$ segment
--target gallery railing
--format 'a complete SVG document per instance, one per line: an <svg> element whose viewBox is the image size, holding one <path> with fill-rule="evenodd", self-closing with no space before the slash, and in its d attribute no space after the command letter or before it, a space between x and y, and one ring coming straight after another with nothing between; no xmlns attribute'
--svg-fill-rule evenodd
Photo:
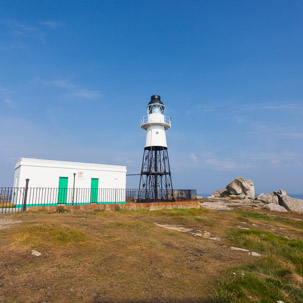
<svg viewBox="0 0 303 303"><path fill-rule="evenodd" d="M196 190L190 190L186 189L169 191L164 193L157 191L157 197L156 199L154 191L147 192L136 189L106 188L46 188L24 187L0 187L0 213L8 213L22 211L32 207L59 206L69 205L67 206L78 205L103 204L123 204L131 202L144 202L182 200L192 200L196 198Z"/></svg>

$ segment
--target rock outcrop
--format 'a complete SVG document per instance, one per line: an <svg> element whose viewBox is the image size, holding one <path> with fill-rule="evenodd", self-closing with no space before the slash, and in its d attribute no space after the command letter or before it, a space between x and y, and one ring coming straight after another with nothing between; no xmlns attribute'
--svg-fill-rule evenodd
<svg viewBox="0 0 303 303"><path fill-rule="evenodd" d="M254 199L255 197L255 191L254 184L251 180L247 179L244 179L240 177L241 178L237 178L234 180L229 184L226 187L227 190L229 195L246 195L244 196L250 198Z"/></svg>
<svg viewBox="0 0 303 303"><path fill-rule="evenodd" d="M256 197L256 200L262 201L266 203L271 203L266 206L265 207L271 210L277 210L281 207L285 208L287 210L296 212L303 213L303 200L299 199L297 199L287 196L287 194L285 190L281 189L280 190L279 192L274 191L273 193L269 194L261 194ZM276 204L278 207L274 209L275 208L272 204Z"/></svg>
<svg viewBox="0 0 303 303"><path fill-rule="evenodd" d="M262 193L256 197L256 200L262 201L268 203L270 203L279 204L279 200L278 196L274 191L273 193L267 194Z"/></svg>
<svg viewBox="0 0 303 303"><path fill-rule="evenodd" d="M218 198L221 197L226 196L228 193L226 188L225 188L218 190L214 192L211 196L212 197Z"/></svg>
<svg viewBox="0 0 303 303"><path fill-rule="evenodd" d="M286 208L286 209L294 212L303 213L303 200L290 197L286 195L283 195L278 193L279 202L279 206L280 205Z"/></svg>
<svg viewBox="0 0 303 303"><path fill-rule="evenodd" d="M255 191L254 184L251 180L239 177L234 180L230 183L224 188L220 190L215 191L209 198L215 198L227 196L238 197L243 199L246 198L250 198L254 199L255 195Z"/></svg>
<svg viewBox="0 0 303 303"><path fill-rule="evenodd" d="M246 207L250 206L252 207L263 208L268 209L272 211L284 212L291 211L301 213L303 213L303 200L294 198L287 196L286 190L280 189L280 192L275 191L271 193L267 194L263 193L259 195L254 200L255 192L254 183L250 180L241 178L237 178L230 183L224 188L216 191L204 201L201 204L201 206L208 208L219 210L226 210L241 206Z"/></svg>
<svg viewBox="0 0 303 303"><path fill-rule="evenodd" d="M287 209L284 207L278 204L274 203L271 203L267 204L263 207L270 210L271 211L283 212L287 212Z"/></svg>

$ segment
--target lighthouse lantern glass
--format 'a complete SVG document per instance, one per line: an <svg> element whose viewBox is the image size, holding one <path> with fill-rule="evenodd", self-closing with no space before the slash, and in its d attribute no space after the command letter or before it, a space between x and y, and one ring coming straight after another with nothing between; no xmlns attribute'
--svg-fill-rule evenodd
<svg viewBox="0 0 303 303"><path fill-rule="evenodd" d="M149 106L149 114L164 114L164 107L160 105L156 104L157 105L153 105Z"/></svg>

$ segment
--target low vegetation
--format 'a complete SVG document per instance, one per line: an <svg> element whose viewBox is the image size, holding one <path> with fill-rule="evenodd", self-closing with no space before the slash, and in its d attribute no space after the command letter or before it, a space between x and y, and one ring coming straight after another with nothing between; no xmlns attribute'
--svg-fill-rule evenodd
<svg viewBox="0 0 303 303"><path fill-rule="evenodd" d="M48 213L44 212L1 215L0 221L0 302L162 302L278 302L303 302L303 222L299 216L291 213L273 215L268 212L255 211L251 209L221 212L202 209L182 209L153 211L133 211L118 209L114 212L98 211L84 211ZM1 227L2 218L22 221L18 224L12 224L7 228ZM231 250L231 246L249 250L247 251ZM170 229L164 227L184 227L184 230ZM38 256L32 254L33 249L42 254ZM262 255L253 257L251 251Z"/></svg>
<svg viewBox="0 0 303 303"><path fill-rule="evenodd" d="M303 241L298 239L289 239L285 237L278 236L268 231L252 230L229 231L227 234L232 243L241 247L261 252L265 256L261 260L247 266L236 267L230 270L227 278L221 283L216 295L217 301L222 302L275 302L279 301L288 302L303 302Z"/></svg>

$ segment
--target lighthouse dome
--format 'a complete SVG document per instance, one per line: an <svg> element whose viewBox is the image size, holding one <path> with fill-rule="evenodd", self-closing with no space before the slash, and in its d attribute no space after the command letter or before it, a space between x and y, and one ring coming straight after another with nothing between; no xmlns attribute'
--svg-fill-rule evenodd
<svg viewBox="0 0 303 303"><path fill-rule="evenodd" d="M151 101L147 104L149 105L156 104L164 105L162 101L161 102L161 97L158 95L152 95L151 97Z"/></svg>

